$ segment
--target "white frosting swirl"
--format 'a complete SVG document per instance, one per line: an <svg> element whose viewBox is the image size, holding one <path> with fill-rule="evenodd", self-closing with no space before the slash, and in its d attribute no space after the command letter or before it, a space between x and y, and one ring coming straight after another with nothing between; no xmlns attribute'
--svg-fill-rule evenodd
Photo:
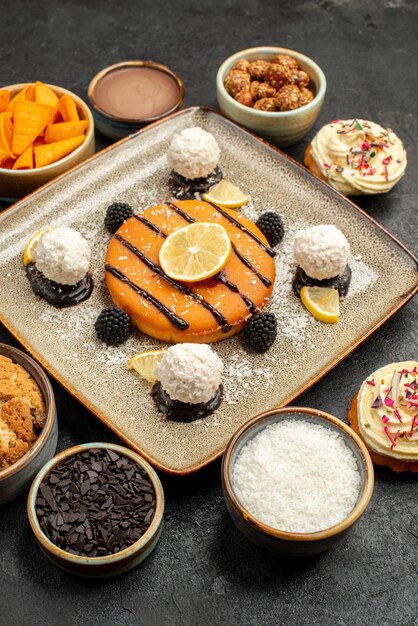
<svg viewBox="0 0 418 626"><path fill-rule="evenodd" d="M374 451L380 454L405 461L418 461L418 361L407 361L387 365L377 370L367 379L363 383L360 389L357 402L358 424L360 433L366 444Z"/></svg>
<svg viewBox="0 0 418 626"><path fill-rule="evenodd" d="M407 158L402 142L394 132L370 121L364 120L336 120L322 127L313 140L311 146L311 155L324 179L338 191L345 195L357 195L383 193L390 191L405 173Z"/></svg>

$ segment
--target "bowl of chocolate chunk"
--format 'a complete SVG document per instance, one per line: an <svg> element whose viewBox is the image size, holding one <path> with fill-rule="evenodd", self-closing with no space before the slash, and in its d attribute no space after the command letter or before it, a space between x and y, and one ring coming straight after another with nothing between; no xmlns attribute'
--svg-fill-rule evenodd
<svg viewBox="0 0 418 626"><path fill-rule="evenodd" d="M290 146L303 138L315 122L321 110L326 90L326 78L320 67L310 58L298 52L284 48L267 46L243 50L229 57L220 67L217 74L217 98L221 110L226 116L280 147Z"/></svg>
<svg viewBox="0 0 418 626"><path fill-rule="evenodd" d="M54 395L50 382L41 368L32 358L16 348L0 343L0 505L12 500L28 489L34 477L43 465L55 454L58 430Z"/></svg>
<svg viewBox="0 0 418 626"><path fill-rule="evenodd" d="M160 480L150 465L137 453L118 445L107 443L89 443L72 447L60 453L44 466L33 482L28 499L28 515L30 524L40 548L55 565L73 574L95 578L112 576L126 572L147 558L158 542L162 530L164 506L164 494Z"/></svg>

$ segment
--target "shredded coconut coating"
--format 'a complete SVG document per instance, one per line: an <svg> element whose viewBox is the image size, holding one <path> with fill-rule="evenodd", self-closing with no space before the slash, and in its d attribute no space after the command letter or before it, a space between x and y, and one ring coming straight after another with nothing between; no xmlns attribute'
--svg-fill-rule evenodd
<svg viewBox="0 0 418 626"><path fill-rule="evenodd" d="M221 383L223 364L218 355L206 344L182 343L169 347L157 367L157 376L162 386L172 400L176 400L186 403L195 404L208 402L215 394Z"/></svg>
<svg viewBox="0 0 418 626"><path fill-rule="evenodd" d="M36 266L47 278L60 284L73 285L80 281L86 274L89 268L91 253L90 246L78 231L67 227L58 227L46 233L41 239L35 250Z"/></svg>
<svg viewBox="0 0 418 626"><path fill-rule="evenodd" d="M350 246L344 234L337 228L333 225L319 225L299 231L295 236L294 241L294 255L298 264L305 272L309 277L322 280L334 277L340 275L346 267L350 256Z"/></svg>
<svg viewBox="0 0 418 626"><path fill-rule="evenodd" d="M185 129L174 137L168 151L168 160L171 167L179 174L188 179L194 179L208 176L217 166L220 155L220 149L213 135L205 131L199 127L192 127Z"/></svg>
<svg viewBox="0 0 418 626"><path fill-rule="evenodd" d="M361 479L355 456L339 433L319 424L290 419L271 424L258 433L240 450L233 467L232 478L237 497L246 510L260 521L274 528L289 532L316 532L330 527L344 519L353 509L357 501L361 487Z"/></svg>

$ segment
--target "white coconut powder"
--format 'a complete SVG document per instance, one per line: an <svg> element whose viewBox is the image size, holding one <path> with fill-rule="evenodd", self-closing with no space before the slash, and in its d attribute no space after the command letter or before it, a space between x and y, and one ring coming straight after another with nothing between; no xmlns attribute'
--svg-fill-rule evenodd
<svg viewBox="0 0 418 626"><path fill-rule="evenodd" d="M361 479L355 456L339 433L323 426L305 421L289 419L271 424L256 435L240 450L233 467L232 480L237 497L244 508L258 520L276 529L291 532L314 532L328 528L344 519L353 509L357 501L361 487Z"/></svg>

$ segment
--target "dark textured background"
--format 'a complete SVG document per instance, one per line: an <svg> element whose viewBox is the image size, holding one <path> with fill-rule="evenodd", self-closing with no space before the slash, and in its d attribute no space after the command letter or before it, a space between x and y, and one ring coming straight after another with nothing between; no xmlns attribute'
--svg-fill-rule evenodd
<svg viewBox="0 0 418 626"><path fill-rule="evenodd" d="M256 549L236 532L224 508L219 479L218 463L192 477L174 480L163 477L167 501L165 528L160 542L152 556L140 567L118 579L92 583L69 576L52 566L37 548L26 520L24 497L0 509L0 626L31 625L207 625L352 625L409 626L418 625L417 594L418 554L418 476L394 476L389 470L377 469L375 494L366 513L346 540L330 552L311 560L292 561L271 556ZM371 119L394 128L404 141L410 158L406 178L387 196L358 199L359 204L412 248L418 249L416 178L418 122L416 115L418 4L417 0L295 0L286 3L272 0L162 1L4 0L0 8L0 84L38 80L61 85L84 97L91 77L104 66L125 59L153 59L170 65L185 79L187 91L186 105L215 105L215 71L227 55L246 47L261 45L283 45L314 57L328 78L328 93L323 111L307 140L287 151L300 161L307 142L321 125L332 119L357 116ZM300 404L317 407L345 419L350 400L366 374L387 362L417 357L417 301L410 303L359 350L300 399ZM59 450L78 443L95 440L116 441L112 434L55 383L59 414ZM0 327L0 341L18 345L6 331ZM97 135L97 149L108 145L106 139Z"/></svg>

